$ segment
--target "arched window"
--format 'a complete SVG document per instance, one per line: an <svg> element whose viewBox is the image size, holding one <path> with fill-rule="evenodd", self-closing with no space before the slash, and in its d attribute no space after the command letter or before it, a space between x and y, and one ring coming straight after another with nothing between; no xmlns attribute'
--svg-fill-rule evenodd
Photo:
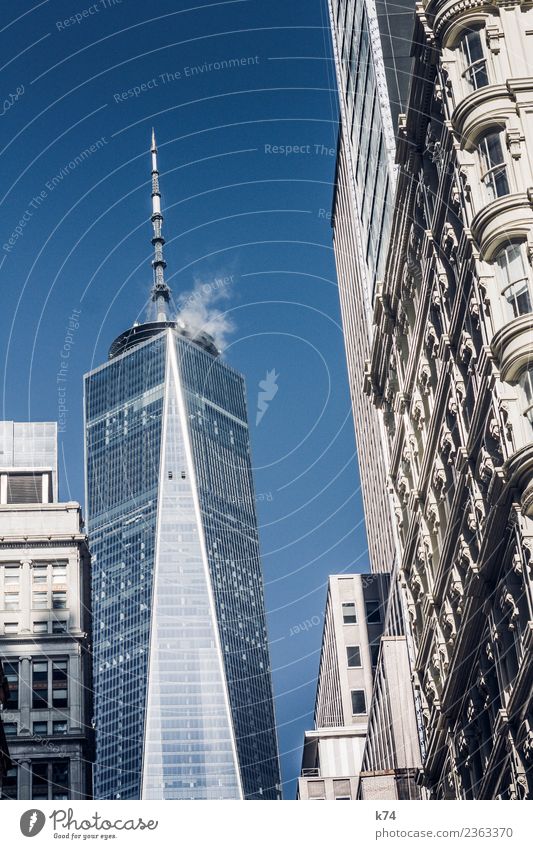
<svg viewBox="0 0 533 849"><path fill-rule="evenodd" d="M489 200L509 194L510 190L502 140L503 133L501 129L495 129L483 137L479 143L479 150L481 161L481 177Z"/></svg>
<svg viewBox="0 0 533 849"><path fill-rule="evenodd" d="M526 247L524 242L510 243L495 256L496 266L496 275L500 290L507 303L508 318L513 318L533 311L533 305L532 301L530 279L526 254Z"/></svg>
<svg viewBox="0 0 533 849"><path fill-rule="evenodd" d="M463 77L471 90L476 90L484 86L488 85L487 65L481 36L480 29L474 29L466 32L460 40L459 44L461 50L463 66Z"/></svg>

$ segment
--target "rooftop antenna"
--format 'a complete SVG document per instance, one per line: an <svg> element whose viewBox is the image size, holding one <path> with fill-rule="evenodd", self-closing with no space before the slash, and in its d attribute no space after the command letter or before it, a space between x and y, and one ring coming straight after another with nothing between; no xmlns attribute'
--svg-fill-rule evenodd
<svg viewBox="0 0 533 849"><path fill-rule="evenodd" d="M172 291L165 281L164 274L166 263L163 257L163 246L165 242L162 231L163 216L161 210L161 196L159 184L159 173L157 159L157 148L154 129L152 128L151 154L152 166L152 190L151 194L152 200L152 213L151 218L153 230L152 244L154 248L154 257L152 261L153 273L153 286L150 298L156 305L157 322L169 321L169 304Z"/></svg>

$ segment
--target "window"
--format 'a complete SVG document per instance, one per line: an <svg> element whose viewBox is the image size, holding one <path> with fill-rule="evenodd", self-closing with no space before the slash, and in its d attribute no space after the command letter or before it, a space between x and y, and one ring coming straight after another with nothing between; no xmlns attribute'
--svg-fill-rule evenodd
<svg viewBox="0 0 533 849"><path fill-rule="evenodd" d="M52 574L53 584L66 584L67 568L66 564L53 564Z"/></svg>
<svg viewBox="0 0 533 849"><path fill-rule="evenodd" d="M370 645L370 649L372 666L374 668L377 666L379 654L380 647L380 643L374 643Z"/></svg>
<svg viewBox="0 0 533 849"><path fill-rule="evenodd" d="M351 690L352 710L352 715L360 715L366 713L366 705L365 690Z"/></svg>
<svg viewBox="0 0 533 849"><path fill-rule="evenodd" d="M489 81L480 30L471 30L462 37L460 43L460 47L463 59L463 77L472 91L487 85Z"/></svg>
<svg viewBox="0 0 533 849"><path fill-rule="evenodd" d="M2 798L7 799L16 800L18 796L18 771L16 766L9 770L4 778L2 786Z"/></svg>
<svg viewBox="0 0 533 849"><path fill-rule="evenodd" d="M345 602L342 604L343 620L343 624L356 624L357 622L356 607L354 602Z"/></svg>
<svg viewBox="0 0 533 849"><path fill-rule="evenodd" d="M32 605L33 609L48 609L48 593L45 591L34 591L32 595Z"/></svg>
<svg viewBox="0 0 533 849"><path fill-rule="evenodd" d="M33 622L33 632L36 633L47 633L48 631L48 623L45 621L41 622Z"/></svg>
<svg viewBox="0 0 533 849"><path fill-rule="evenodd" d="M53 621L52 626L52 633L65 633L67 630L67 622L62 620L60 621Z"/></svg>
<svg viewBox="0 0 533 849"><path fill-rule="evenodd" d="M68 725L66 720L59 721L53 721L53 735L60 734L68 734Z"/></svg>
<svg viewBox="0 0 533 849"><path fill-rule="evenodd" d="M48 799L48 762L34 762L32 765L32 799L35 800Z"/></svg>
<svg viewBox="0 0 533 849"><path fill-rule="evenodd" d="M67 678L68 666L68 660L54 661L52 665L52 675L53 707L67 707L68 703L68 682Z"/></svg>
<svg viewBox="0 0 533 849"><path fill-rule="evenodd" d="M64 800L68 799L69 793L69 764L68 760L60 760L51 762L41 761L32 762L32 776L31 783L33 800L44 800L48 799L57 800Z"/></svg>
<svg viewBox="0 0 533 849"><path fill-rule="evenodd" d="M482 181L485 187L489 200L509 194L509 184L507 174L507 167L505 161L502 143L502 132L498 130L484 136L480 142L479 147L481 160L482 176Z"/></svg>
<svg viewBox="0 0 533 849"><path fill-rule="evenodd" d="M19 706L18 691L18 662L4 662L3 667L4 671L4 675L8 682L9 690L9 698L5 708L7 710L17 710Z"/></svg>
<svg viewBox="0 0 533 849"><path fill-rule="evenodd" d="M347 656L347 663L348 667L352 668L361 667L361 663L360 646L349 646L346 648Z"/></svg>
<svg viewBox="0 0 533 849"><path fill-rule="evenodd" d="M47 564L34 564L32 571L32 578L34 584L43 584L47 583L48 576L47 571Z"/></svg>
<svg viewBox="0 0 533 849"><path fill-rule="evenodd" d="M14 565L6 565L4 569L4 586L17 586L19 583L20 574L19 567Z"/></svg>
<svg viewBox="0 0 533 849"><path fill-rule="evenodd" d="M66 591L52 591L52 609L65 609L67 605L67 595Z"/></svg>
<svg viewBox="0 0 533 849"><path fill-rule="evenodd" d="M13 634L18 633L18 622L6 622L4 628L5 634Z"/></svg>
<svg viewBox="0 0 533 849"><path fill-rule="evenodd" d="M37 661L33 663L32 672L32 708L48 708L48 663L45 661Z"/></svg>
<svg viewBox="0 0 533 849"><path fill-rule="evenodd" d="M47 736L48 732L48 723L45 721L40 721L38 722L34 722L32 727L32 731L33 735L42 737L43 736Z"/></svg>
<svg viewBox="0 0 533 849"><path fill-rule="evenodd" d="M530 293L529 277L524 243L513 243L508 245L496 255L496 274L501 291L507 302L509 318L513 318L533 311Z"/></svg>
<svg viewBox="0 0 533 849"><path fill-rule="evenodd" d="M381 622L381 605L380 601L367 601L365 606L366 610L366 620L368 624L377 624Z"/></svg>
<svg viewBox="0 0 533 849"><path fill-rule="evenodd" d="M68 799L69 777L69 765L68 761L57 761L52 763L52 799L59 800L64 799Z"/></svg>
<svg viewBox="0 0 533 849"><path fill-rule="evenodd" d="M4 606L5 610L19 610L19 592L5 592L4 597Z"/></svg>
<svg viewBox="0 0 533 849"><path fill-rule="evenodd" d="M16 722L6 722L3 724L5 735L8 736L16 736L18 731Z"/></svg>

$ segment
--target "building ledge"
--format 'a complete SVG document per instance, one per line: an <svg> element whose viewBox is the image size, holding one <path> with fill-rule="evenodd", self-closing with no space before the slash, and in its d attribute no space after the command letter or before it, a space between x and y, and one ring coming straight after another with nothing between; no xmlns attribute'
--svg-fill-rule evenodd
<svg viewBox="0 0 533 849"><path fill-rule="evenodd" d="M520 316L507 323L497 331L492 340L491 348L499 366L501 379L507 382L515 382L520 374L533 358L533 312Z"/></svg>
<svg viewBox="0 0 533 849"><path fill-rule="evenodd" d="M510 238L517 237L527 238L530 229L533 225L533 212L532 207L533 195L532 190L524 192L505 195L490 202L477 212L472 220L471 227L472 234L479 248L482 260L491 261L498 248L507 245Z"/></svg>
<svg viewBox="0 0 533 849"><path fill-rule="evenodd" d="M484 86L468 94L456 107L451 118L452 125L467 150L473 149L478 135L486 127L492 126L495 122L505 120L513 109L513 99L507 84Z"/></svg>
<svg viewBox="0 0 533 849"><path fill-rule="evenodd" d="M503 468L506 479L510 488L516 489L519 491L521 499L521 507L525 515L530 518L533 517L533 442L516 451L505 463Z"/></svg>

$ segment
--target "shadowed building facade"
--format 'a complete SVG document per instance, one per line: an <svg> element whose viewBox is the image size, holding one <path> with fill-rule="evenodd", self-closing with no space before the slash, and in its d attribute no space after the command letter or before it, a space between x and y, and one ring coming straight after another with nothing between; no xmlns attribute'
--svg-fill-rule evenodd
<svg viewBox="0 0 533 849"><path fill-rule="evenodd" d="M132 327L113 342L108 362L85 377L85 403L88 523L93 559L95 638L94 661L97 749L94 792L97 798L150 799L277 799L281 797L275 723L244 382L244 378L222 360L211 336L169 318L170 291L164 280L162 224L156 146L152 142L152 176L155 321Z"/></svg>

